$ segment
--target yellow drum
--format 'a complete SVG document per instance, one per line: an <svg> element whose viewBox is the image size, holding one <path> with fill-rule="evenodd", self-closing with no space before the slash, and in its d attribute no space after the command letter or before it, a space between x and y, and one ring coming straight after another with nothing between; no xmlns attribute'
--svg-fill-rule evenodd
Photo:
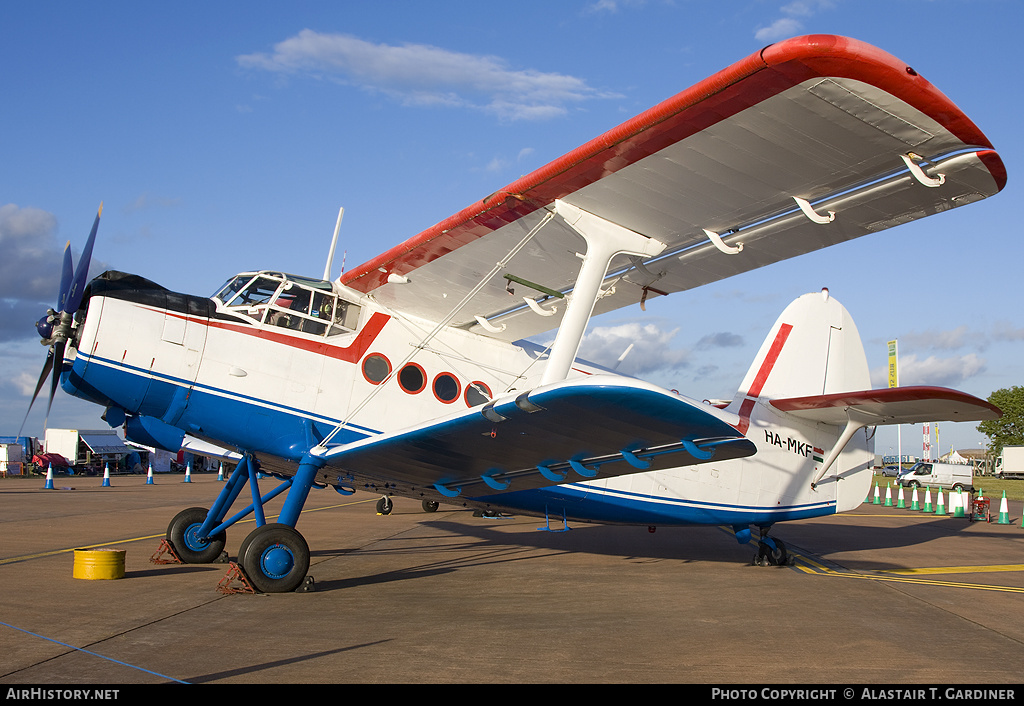
<svg viewBox="0 0 1024 706"><path fill-rule="evenodd" d="M125 577L125 550L111 549L97 549L93 550L77 549L75 551L73 578L94 580L99 579L118 579Z"/></svg>

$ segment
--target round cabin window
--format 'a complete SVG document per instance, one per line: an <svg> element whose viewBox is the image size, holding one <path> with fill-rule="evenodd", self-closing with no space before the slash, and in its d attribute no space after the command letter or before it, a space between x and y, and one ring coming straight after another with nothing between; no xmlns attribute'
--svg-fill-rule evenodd
<svg viewBox="0 0 1024 706"><path fill-rule="evenodd" d="M433 384L433 390L436 397L441 401L447 404L453 402L460 397L461 390L461 386L458 380L452 375L448 373L441 373L435 377Z"/></svg>
<svg viewBox="0 0 1024 706"><path fill-rule="evenodd" d="M379 384L391 373L391 364L385 356L377 353L374 353L367 356L364 360L362 366L362 371L364 376L367 381L373 384Z"/></svg>
<svg viewBox="0 0 1024 706"><path fill-rule="evenodd" d="M415 363L408 363L400 371L398 377L401 388L408 393L413 394L419 393L425 388L426 382L426 376L422 367Z"/></svg>
<svg viewBox="0 0 1024 706"><path fill-rule="evenodd" d="M481 382L477 381L467 385L464 397L467 406L472 407L478 406L486 403L492 398L492 394L488 386Z"/></svg>

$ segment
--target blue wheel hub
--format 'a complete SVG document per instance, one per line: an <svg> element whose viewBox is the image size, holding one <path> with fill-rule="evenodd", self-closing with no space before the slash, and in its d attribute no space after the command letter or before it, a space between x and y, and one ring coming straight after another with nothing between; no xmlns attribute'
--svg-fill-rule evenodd
<svg viewBox="0 0 1024 706"><path fill-rule="evenodd" d="M276 544L269 547L261 554L260 561L260 566L264 574L268 577L274 579L282 578L288 575L295 565L294 556L289 548L281 544Z"/></svg>
<svg viewBox="0 0 1024 706"><path fill-rule="evenodd" d="M208 541L206 537L200 537L198 533L203 523L197 523L189 526L184 532L183 536L186 546L189 550L199 552L206 548Z"/></svg>

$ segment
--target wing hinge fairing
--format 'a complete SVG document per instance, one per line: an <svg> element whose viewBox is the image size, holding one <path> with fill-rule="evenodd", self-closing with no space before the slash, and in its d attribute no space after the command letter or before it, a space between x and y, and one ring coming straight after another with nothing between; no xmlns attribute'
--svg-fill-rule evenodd
<svg viewBox="0 0 1024 706"><path fill-rule="evenodd" d="M615 294L612 286L623 280L641 288L643 303L649 292L664 295L700 285L702 279L680 278L676 261L703 273L714 272L710 281L758 267L780 259L881 230L927 213L969 203L978 186L971 179L978 157L975 151L968 150L926 160L917 154L893 154L891 170L829 194L815 196L813 201L792 195L787 197L789 207L779 204L774 212L764 212L728 228L705 228L700 240L689 239L665 248L656 255L643 258L631 256L629 265L606 273L601 300L606 293L609 305L597 304L592 311L598 313L624 305L622 294ZM503 332L507 321L515 336L530 335L515 321L527 308L521 305L487 314L485 330L494 333ZM926 186L950 185L952 179L955 188L942 198L934 197L890 218L878 221L878 213L895 208L906 210L920 197L911 197L907 190L919 182ZM703 263L720 253L739 255L722 266L711 266ZM771 245L776 240L786 244L782 258ZM803 224L811 223L815 230L805 231ZM929 165L931 176L920 167L925 163ZM815 235L818 224L822 224L821 237ZM657 281L665 282L656 289L650 286ZM604 221L600 217L588 212L592 219Z"/></svg>
<svg viewBox="0 0 1024 706"><path fill-rule="evenodd" d="M617 453L542 464L514 471L495 470L481 474L479 478L445 483L435 483L431 486L443 496L453 498L482 483L493 490L502 491L509 490L516 479L525 479L536 473L553 485L571 482L569 475L570 470L582 480L591 480L598 477L603 467L609 464L625 461L628 465L627 473L652 469L655 459L666 460L669 455L686 452L691 459L683 460L672 459L675 465L688 465L709 460L715 455L715 450L722 445L745 441L745 437L736 436L726 438L684 439L677 443L656 447L622 450Z"/></svg>

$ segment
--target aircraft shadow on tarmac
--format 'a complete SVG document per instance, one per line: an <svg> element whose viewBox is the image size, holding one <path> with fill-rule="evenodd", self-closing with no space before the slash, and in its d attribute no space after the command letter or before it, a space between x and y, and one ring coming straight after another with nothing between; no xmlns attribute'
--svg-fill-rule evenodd
<svg viewBox="0 0 1024 706"><path fill-rule="evenodd" d="M385 540L368 549L315 550L310 553L313 558L341 556L356 551L362 557L380 556L392 559L395 569L381 573L335 580L316 581L317 591L344 589L358 586L399 581L454 572L463 567L531 560L556 555L580 553L617 557L635 564L672 560L685 563L703 561L739 564L749 563L753 545L739 545L728 531L718 527L662 528L653 536L644 527L603 525L578 525L568 532L536 531L545 521L531 517L530 524L520 524L519 529L501 525L502 520L477 518L472 521L461 522L440 518L424 521L421 525L438 531L436 535L417 535L409 539ZM431 560L418 564L402 564L418 555L429 555ZM387 547L389 541L399 541L401 546ZM316 575L315 564L309 573Z"/></svg>
<svg viewBox="0 0 1024 706"><path fill-rule="evenodd" d="M196 684L209 683L279 667L284 667L306 661L327 657L384 643L389 640L382 640L371 642L334 649L311 653L291 658L271 661L240 668L190 677L183 680L190 684Z"/></svg>
<svg viewBox="0 0 1024 706"><path fill-rule="evenodd" d="M634 564L670 560L683 563L700 562L741 565L750 563L755 543L739 545L728 528L707 526L658 528L653 535L643 527L577 524L568 532L536 531L545 521L536 518L536 525L520 523L517 528L502 524L502 519L441 517L423 521L420 526L438 530L438 534L385 540L371 548L312 551L312 557L340 556L355 551L364 557L393 557L395 569L387 572L316 583L318 591L406 580L453 572L463 567L528 560L544 556L579 553L616 557ZM850 569L875 570L910 568L889 551L915 547L948 539L956 544L937 546L935 559L941 563L967 556L982 542L1005 546L1009 558L1018 556L1022 537L1005 529L972 524L960 517L920 522L918 516L907 516L911 522L896 527L852 523L856 515L847 515L844 522L830 521L779 523L774 532L794 553L837 562ZM432 558L427 562L403 566L403 560L426 554ZM878 552L870 557L841 556L848 552ZM387 547L393 540L401 546ZM437 559L439 550L446 556Z"/></svg>

